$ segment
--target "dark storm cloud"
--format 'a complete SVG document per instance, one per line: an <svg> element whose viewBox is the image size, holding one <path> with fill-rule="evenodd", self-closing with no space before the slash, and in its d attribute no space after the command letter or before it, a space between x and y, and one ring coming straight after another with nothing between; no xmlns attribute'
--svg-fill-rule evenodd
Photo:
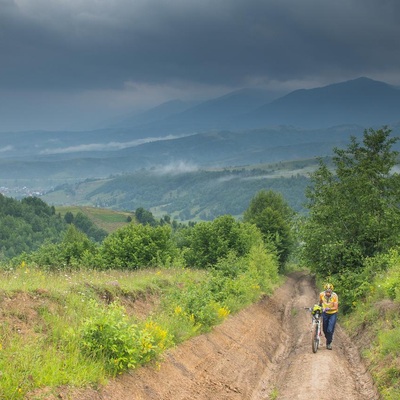
<svg viewBox="0 0 400 400"><path fill-rule="evenodd" d="M271 99L295 89L314 87L364 76L400 85L400 23L400 0L119 0L0 0L0 131L36 129L79 129L101 125L106 118L143 110L171 99L202 100L222 95L242 87L261 86L271 91Z"/></svg>
<svg viewBox="0 0 400 400"><path fill-rule="evenodd" d="M0 89L31 89L64 90L121 88L125 82L161 83L179 81L210 85L215 84L237 87L258 81L317 80L326 81L372 74L395 75L400 65L399 24L400 8L398 0L340 0L336 1L312 0L277 0L273 1L241 0L223 0L205 1L175 0L109 1L0 0Z"/></svg>

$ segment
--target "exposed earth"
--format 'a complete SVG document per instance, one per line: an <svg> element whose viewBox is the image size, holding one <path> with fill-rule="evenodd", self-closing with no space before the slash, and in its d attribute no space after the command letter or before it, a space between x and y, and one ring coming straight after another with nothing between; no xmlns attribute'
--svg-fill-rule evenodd
<svg viewBox="0 0 400 400"><path fill-rule="evenodd" d="M61 389L57 397L52 396L47 399L102 400L205 400L242 399L255 400L266 399L275 400L302 399L369 400L380 399L371 378L360 358L358 350L340 326L340 317L335 334L332 351L326 349L324 340L318 352L313 354L311 344L311 314L303 308L312 306L317 298L314 281L311 276L304 273L294 273L288 277L285 283L270 297L264 297L261 301L230 317L210 333L196 337L167 352L159 366L147 366L121 376L98 390L88 389L75 390Z"/></svg>

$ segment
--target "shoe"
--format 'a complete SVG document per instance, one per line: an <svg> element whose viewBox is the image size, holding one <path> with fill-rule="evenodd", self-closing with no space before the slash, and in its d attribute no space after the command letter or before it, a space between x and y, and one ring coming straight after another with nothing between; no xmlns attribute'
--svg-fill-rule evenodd
<svg viewBox="0 0 400 400"><path fill-rule="evenodd" d="M327 344L326 347L328 350L332 350L332 344Z"/></svg>

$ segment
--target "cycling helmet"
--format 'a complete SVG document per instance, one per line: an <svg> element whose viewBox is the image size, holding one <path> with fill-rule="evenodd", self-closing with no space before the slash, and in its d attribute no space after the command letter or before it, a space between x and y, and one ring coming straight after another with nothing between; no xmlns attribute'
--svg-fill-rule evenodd
<svg viewBox="0 0 400 400"><path fill-rule="evenodd" d="M324 290L327 291L325 290L329 290L333 291L334 287L332 284L328 283L327 282L324 286Z"/></svg>

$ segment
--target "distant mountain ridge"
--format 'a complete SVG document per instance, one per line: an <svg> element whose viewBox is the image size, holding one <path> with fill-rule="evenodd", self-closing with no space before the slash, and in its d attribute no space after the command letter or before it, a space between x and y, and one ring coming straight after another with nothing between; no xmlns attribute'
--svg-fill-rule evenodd
<svg viewBox="0 0 400 400"><path fill-rule="evenodd" d="M108 128L129 127L138 126L157 121L159 121L172 115L181 113L194 106L198 103L194 102L185 102L178 99L168 101L146 111L138 114L128 115L117 121L109 125Z"/></svg>
<svg viewBox="0 0 400 400"><path fill-rule="evenodd" d="M32 179L47 178L76 180L131 172L142 168L183 163L204 167L222 167L274 162L329 155L334 146L346 145L351 135L362 135L364 128L378 128L384 125L393 126L393 133L398 134L400 130L400 89L365 77L349 81L314 89L297 90L272 101L266 91L254 89L244 89L194 105L179 101L167 102L140 115L124 117L114 127L82 132L24 132L0 134L0 179Z"/></svg>
<svg viewBox="0 0 400 400"><path fill-rule="evenodd" d="M170 133L178 133L189 129L193 132L215 129L251 129L283 125L290 125L300 128L314 129L319 128L326 128L337 125L350 124L370 125L395 123L400 121L400 89L385 83L364 77L313 89L299 89L272 101L269 94L265 90L251 89L244 89L233 92L221 97L209 100L179 112L175 112L168 115L164 113L163 117L149 122L141 127L153 131L164 128Z"/></svg>
<svg viewBox="0 0 400 400"><path fill-rule="evenodd" d="M250 123L255 120L260 124L278 124L284 122L289 125L300 126L304 128L324 128L342 123L347 124L361 124L365 125L388 124L397 123L400 119L400 89L385 83L363 77L353 80L313 89L305 89L297 90L258 109L251 112L245 118Z"/></svg>

